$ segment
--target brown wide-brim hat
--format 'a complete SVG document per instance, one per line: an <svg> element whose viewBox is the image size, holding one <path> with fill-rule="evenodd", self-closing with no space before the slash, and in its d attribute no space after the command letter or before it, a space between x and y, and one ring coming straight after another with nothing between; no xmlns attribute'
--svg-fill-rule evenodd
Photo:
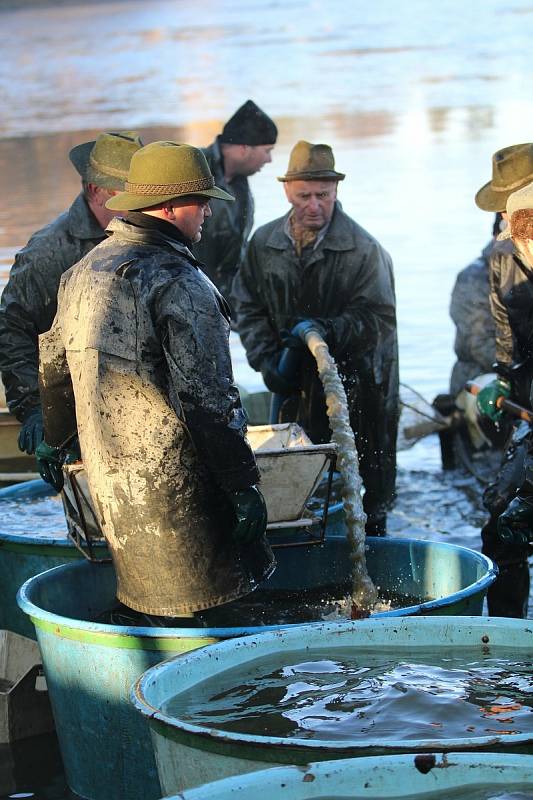
<svg viewBox="0 0 533 800"><path fill-rule="evenodd" d="M313 144L301 139L292 149L286 174L277 178L282 182L287 182L295 180L324 180L339 181L345 179L345 174L340 173L335 170L335 163L332 148L326 144Z"/></svg>
<svg viewBox="0 0 533 800"><path fill-rule="evenodd" d="M506 203L509 196L514 192L533 181L533 143L524 143L504 148L493 154L492 161L492 180L485 184L477 193L475 197L476 205L483 210L494 212L504 212L506 208Z"/></svg>
<svg viewBox="0 0 533 800"><path fill-rule="evenodd" d="M123 131L121 132L106 132L99 134L96 140L84 143L74 147L69 154L70 160L84 181L110 190L121 191L124 187L133 154L144 145L136 131Z"/></svg>
<svg viewBox="0 0 533 800"><path fill-rule="evenodd" d="M151 207L182 196L196 195L230 201L235 199L232 195L217 187L204 154L201 150L190 145L168 141L158 141L141 148L132 157L125 190L106 201L106 207L112 210L127 211L138 210Z"/></svg>

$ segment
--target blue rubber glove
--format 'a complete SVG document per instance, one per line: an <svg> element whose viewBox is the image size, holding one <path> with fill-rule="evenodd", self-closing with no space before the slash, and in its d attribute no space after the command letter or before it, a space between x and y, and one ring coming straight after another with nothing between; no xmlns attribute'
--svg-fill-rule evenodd
<svg viewBox="0 0 533 800"><path fill-rule="evenodd" d="M494 423L498 423L502 417L503 411L497 407L497 402L500 397L507 399L511 394L511 386L509 381L502 377L498 377L482 389L477 396L476 400L477 408L480 414L487 417Z"/></svg>
<svg viewBox="0 0 533 800"><path fill-rule="evenodd" d="M284 396L289 396L298 390L299 386L297 380L285 377L278 369L280 356L276 355L271 359L262 364L261 373L265 384L271 392Z"/></svg>
<svg viewBox="0 0 533 800"><path fill-rule="evenodd" d="M232 505L235 512L236 522L231 532L232 539L238 544L248 544L262 537L266 531L267 519L267 508L263 497L256 485L247 489L228 493Z"/></svg>
<svg viewBox="0 0 533 800"><path fill-rule="evenodd" d="M319 321L312 319L304 319L297 323L290 332L281 331L282 343L284 347L301 349L306 347L306 334L313 332L319 335L322 339L326 340L327 334L325 326Z"/></svg>
<svg viewBox="0 0 533 800"><path fill-rule="evenodd" d="M44 481L52 485L58 492L62 490L64 482L62 467L65 460L66 454L64 450L50 446L43 440L37 447L35 451L36 460L39 473Z"/></svg>
<svg viewBox="0 0 533 800"><path fill-rule="evenodd" d="M498 534L502 540L512 545L526 545L533 541L533 498L516 496L509 504L506 510L499 516L497 524L497 530Z"/></svg>
<svg viewBox="0 0 533 800"><path fill-rule="evenodd" d="M22 423L18 438L18 445L20 450L30 455L34 453L38 445L43 441L44 435L44 428L43 424L42 411L40 407L37 407L28 412Z"/></svg>

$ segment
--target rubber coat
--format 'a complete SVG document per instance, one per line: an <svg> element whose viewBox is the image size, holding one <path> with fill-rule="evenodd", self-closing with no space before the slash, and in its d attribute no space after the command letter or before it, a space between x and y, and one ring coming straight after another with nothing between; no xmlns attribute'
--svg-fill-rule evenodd
<svg viewBox="0 0 533 800"><path fill-rule="evenodd" d="M280 332L291 329L298 320L309 318L319 319L326 327L328 344L339 369L348 400L351 425L354 431L360 459L361 474L365 485L365 509L368 514L381 514L395 497L396 443L399 408L398 385L398 356L396 324L394 282L391 258L375 239L345 214L337 203L326 235L308 257L300 260L286 231L288 215L259 228L253 236L233 287L238 329L251 367L261 371L270 360L279 358L282 348ZM313 357L305 351L297 407L290 415L300 423L315 443L330 441L330 433L322 388Z"/></svg>
<svg viewBox="0 0 533 800"><path fill-rule="evenodd" d="M243 255L246 243L253 225L254 211L254 203L247 176L235 176L231 183L227 183L224 176L224 169L220 145L217 138L213 144L203 150L217 185L237 198L233 203L215 199L210 200L212 216L205 221L201 240L193 246L194 255L202 264L203 269L229 303L231 299L231 285Z"/></svg>
<svg viewBox="0 0 533 800"><path fill-rule="evenodd" d="M175 616L218 605L249 593L273 568L273 557L266 538L247 546L236 546L229 535L235 519L225 492L249 487L259 480L255 459L245 437L246 419L233 379L228 342L230 329L223 300L184 245L158 231L144 229L116 219L108 227L112 235L62 278L57 315L50 332L41 337L41 386L46 442L57 446L73 431L75 406L80 443L90 490L117 571L119 599L130 607L151 614Z"/></svg>
<svg viewBox="0 0 533 800"><path fill-rule="evenodd" d="M522 368L513 370L511 378L513 391L513 399L523 405L529 406L529 392L533 371L533 271L522 262L515 253L512 240L505 240L496 244L490 257L490 301L496 329L496 360L503 368L521 364Z"/></svg>
<svg viewBox="0 0 533 800"><path fill-rule="evenodd" d="M23 420L32 409L39 405L38 374L38 336L50 329L56 312L58 291L61 277L65 272L105 238L105 234L86 203L84 196L80 194L69 209L50 224L32 236L25 247L17 254L0 302L0 369L6 392L7 403L10 410L19 420Z"/></svg>
<svg viewBox="0 0 533 800"><path fill-rule="evenodd" d="M480 256L457 275L451 298L450 315L456 327L456 331L454 347L457 359L453 367L450 382L450 392L454 397L463 389L466 382L482 374L492 372L495 359L495 328L490 305L489 276L489 260L493 245L492 240L483 250Z"/></svg>

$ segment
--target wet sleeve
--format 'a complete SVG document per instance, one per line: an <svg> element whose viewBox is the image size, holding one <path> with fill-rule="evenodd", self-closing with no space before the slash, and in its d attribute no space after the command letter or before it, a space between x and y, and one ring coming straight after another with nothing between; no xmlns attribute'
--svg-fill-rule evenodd
<svg viewBox="0 0 533 800"><path fill-rule="evenodd" d="M496 355L496 360L501 363L507 365L511 364L513 360L514 341L507 311L502 299L500 290L502 277L502 258L499 253L494 252L490 259L489 264L490 304L495 327Z"/></svg>
<svg viewBox="0 0 533 800"><path fill-rule="evenodd" d="M471 363L482 371L490 373L495 357L495 336L494 323L491 311L489 296L488 276L481 266L474 263L470 272L464 270L457 278L452 294L450 308L450 315L456 327L456 332L454 348L457 356L463 361Z"/></svg>
<svg viewBox="0 0 533 800"><path fill-rule="evenodd" d="M236 315L237 329L246 351L247 358L251 367L257 371L262 371L264 365L282 352L277 334L271 322L269 313L265 300L267 294L263 285L256 237L254 235L249 244L232 285L232 298Z"/></svg>
<svg viewBox="0 0 533 800"><path fill-rule="evenodd" d="M44 422L44 439L51 447L61 447L77 433L77 427L73 387L67 361L65 348L63 344L60 320L60 314L58 314L50 330L39 337L39 390ZM62 289L58 297L61 298Z"/></svg>
<svg viewBox="0 0 533 800"><path fill-rule="evenodd" d="M328 342L339 357L346 352L359 356L384 345L385 340L395 341L396 320L394 286L391 260L389 255L377 242L373 242L362 254L357 252L348 256L359 262L353 270L347 265L353 275L350 294L347 300L345 309L341 315L321 320L326 327Z"/></svg>
<svg viewBox="0 0 533 800"><path fill-rule="evenodd" d="M246 414L241 405L238 389L234 384L228 340L228 325L219 307L217 298L205 279L199 274L192 279L174 281L157 300L156 325L162 341L169 374L169 396L177 413L184 421L200 459L210 470L221 487L228 491L248 488L259 481L259 475L253 453L246 439Z"/></svg>
<svg viewBox="0 0 533 800"><path fill-rule="evenodd" d="M47 285L46 278L47 271L45 265L40 263L39 253L30 244L17 255L0 303L0 369L6 393L6 398L9 409L19 420L23 420L30 410L39 405L38 374L38 335L50 327L55 314L57 286Z"/></svg>

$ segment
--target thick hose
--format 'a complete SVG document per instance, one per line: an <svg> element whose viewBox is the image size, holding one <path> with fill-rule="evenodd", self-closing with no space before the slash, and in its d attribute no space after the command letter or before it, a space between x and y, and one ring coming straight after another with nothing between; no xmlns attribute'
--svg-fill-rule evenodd
<svg viewBox="0 0 533 800"><path fill-rule="evenodd" d="M359 472L359 461L353 433L349 420L346 394L335 363L324 340L317 333L311 332L306 335L306 344L316 360L319 376L323 385L329 421L332 432L332 438L338 449L337 465L342 477L342 491L347 528L347 536L350 547L350 557L352 564L352 600L356 609L369 613L377 599L377 591L367 571L365 551L365 531L366 515L364 511L361 496L362 482Z"/></svg>

